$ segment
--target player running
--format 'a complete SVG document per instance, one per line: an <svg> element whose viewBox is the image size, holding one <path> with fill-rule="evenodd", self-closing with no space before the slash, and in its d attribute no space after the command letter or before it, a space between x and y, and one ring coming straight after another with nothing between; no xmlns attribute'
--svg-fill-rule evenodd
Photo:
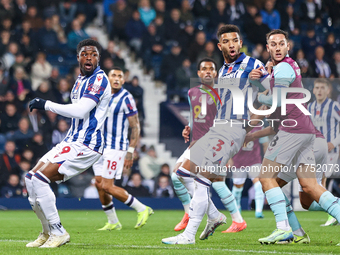
<svg viewBox="0 0 340 255"><path fill-rule="evenodd" d="M208 216L208 222L199 239L205 239L215 231L216 227L226 222L226 217L216 209L209 196L209 192L212 181L221 175L226 173L217 169L223 169L229 159L235 155L242 146L246 134L245 125L243 120L250 119L246 101L244 107L246 112L242 115L237 115L233 114L232 98L229 89L225 89L221 87L219 90L219 95L221 102L218 99L217 108L217 113L214 126L210 128L209 132L197 141L191 148L190 162L191 172L183 169L178 169L177 174L185 180L192 177L192 172L199 171L195 178L195 189L193 197L190 204L189 222L184 232L176 236L163 239L162 242L168 244L195 244L195 235L205 213L207 212ZM240 52L242 45L239 28L234 25L225 25L220 28L217 33L219 40L218 47L222 51L225 63L219 72L219 82L225 82L235 86L242 91L243 96L247 97L248 88L251 86L248 80L248 76L251 70L260 67L264 68L261 62ZM235 125L225 124L226 120L233 120Z"/></svg>
<svg viewBox="0 0 340 255"><path fill-rule="evenodd" d="M234 165L237 169L233 174L233 185L232 192L236 200L239 210L241 207L241 200L243 188L246 178L251 178L254 185L255 195L255 218L262 218L264 217L262 212L263 208L264 200L264 195L261 184L258 177L260 171L262 159L261 152L261 144L263 149L263 152L265 152L267 148L269 139L265 136L258 139L255 139L244 144L240 151L234 156L232 160ZM261 127L254 127L248 134L261 130Z"/></svg>
<svg viewBox="0 0 340 255"><path fill-rule="evenodd" d="M327 146L328 156L327 161L322 170L324 173L324 177L330 177L337 163L338 158L339 154L338 147L340 143L339 127L338 126L340 119L340 107L338 102L334 101L327 97L329 93L329 89L331 85L327 79L316 79L314 82L313 94L315 94L316 100L308 105L308 109L311 114L311 116L313 123L316 127L324 136L327 140ZM335 225L338 223L336 219L329 215L326 223L320 226L328 226ZM324 178L324 186L326 180Z"/></svg>
<svg viewBox="0 0 340 255"><path fill-rule="evenodd" d="M102 207L107 216L108 221L104 227L98 230L121 230L122 226L118 219L112 199L110 195L137 211L137 222L135 229L141 228L146 222L153 211L150 207L146 206L134 197L126 192L123 188L114 185L114 180L121 178L122 172L124 167L131 168L133 161L133 153L137 144L140 132L139 122L136 105L132 95L126 89L122 88L124 82L124 72L118 67L113 67L108 74L108 78L111 86L112 96L109 105L108 117L106 119L104 125L104 130L105 148L103 154L93 166L93 170L95 175L97 188ZM128 139L128 129L129 125L131 129L130 143Z"/></svg>
<svg viewBox="0 0 340 255"><path fill-rule="evenodd" d="M192 130L192 140L191 145L208 132L213 123L217 110L215 104L217 97L211 89L214 85L214 79L217 75L216 64L212 59L206 58L199 61L197 74L201 80L202 84L196 87L191 88L188 92L188 96L191 110L193 117L189 125L184 128L182 133L186 143L189 141L189 135ZM180 223L177 224L174 230L177 231L183 230L187 226L189 219L189 205L194 192L194 178L183 178L182 171L190 171L190 147L184 151L184 152L177 161L171 177L174 185L175 191L182 203L185 210L185 213ZM213 180L212 186L220 197L223 204L230 212L233 222L226 232L240 232L248 226L242 217L238 209L233 195L225 184L225 178L221 177ZM204 96L207 103L207 112L204 116L201 112L201 103ZM175 174L178 169L179 171L179 175Z"/></svg>
<svg viewBox="0 0 340 255"><path fill-rule="evenodd" d="M56 206L56 198L49 185L52 182L63 182L81 173L87 169L100 158L104 148L104 141L103 126L107 113L108 106L111 96L111 89L108 83L108 79L104 71L100 69L99 63L101 46L98 42L91 39L87 39L80 42L77 46L77 58L81 72L76 81L71 92L71 98L72 104L63 105L44 100L40 98L36 98L29 103L30 112L34 109L43 110L48 110L66 117L72 118L72 124L64 140L43 156L34 168L26 174L26 185L29 196L28 198L32 208L40 220L43 226L43 231L36 240L26 245L26 247L30 247L51 248L58 247L70 241L70 236L66 231L60 221L60 218Z"/></svg>
<svg viewBox="0 0 340 255"><path fill-rule="evenodd" d="M285 120L286 125L280 125L278 133L271 142L266 152L262 165L260 180L268 202L275 216L277 228L269 237L260 238L258 242L269 244L284 240L293 240L293 234L287 218L285 196L276 181L278 171L272 171L269 169L282 169L283 166L290 166L293 162L297 162L298 164L296 173L303 191L307 193L325 209L329 213L340 220L340 206L333 195L318 184L315 178L315 174L309 166L314 165L315 161L313 151L313 146L316 130L308 115L306 115L295 105L291 104L287 106L287 115L281 115L281 88L291 87L302 88L300 70L296 62L287 56L289 48L288 38L288 34L281 30L272 30L267 36L267 49L273 61L274 66L270 79L271 89L277 88L277 105L278 107L274 113L275 119ZM265 91L264 93L259 93L258 101L271 107L273 99L273 95L267 96ZM249 76L253 80L260 79L263 73L259 70L254 70ZM287 98L292 99L300 99L304 97L302 93L288 93Z"/></svg>

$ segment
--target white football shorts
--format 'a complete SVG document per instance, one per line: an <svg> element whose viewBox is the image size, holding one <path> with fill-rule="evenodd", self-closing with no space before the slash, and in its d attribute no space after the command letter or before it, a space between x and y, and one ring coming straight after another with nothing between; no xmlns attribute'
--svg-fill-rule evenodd
<svg viewBox="0 0 340 255"><path fill-rule="evenodd" d="M328 149L327 143L325 139L320 137L315 139L313 148L315 160L315 171L318 184L321 185L324 171L326 170L325 167L327 163ZM296 173L297 169L295 167L295 169L289 172L281 172L278 174L278 178L282 179L288 183L298 177L297 176ZM296 166L300 166L300 162L293 161L292 164ZM299 184L299 191L302 192L302 188Z"/></svg>
<svg viewBox="0 0 340 255"><path fill-rule="evenodd" d="M101 156L101 154L90 149L86 146L81 143L77 142L66 142L64 141L58 144L42 157L40 161L44 162L48 161L59 164L58 172L64 176L63 181L66 181L74 176L78 175L86 170L96 162Z"/></svg>
<svg viewBox="0 0 340 255"><path fill-rule="evenodd" d="M232 157L239 151L243 144L246 132L240 125L231 127L225 124L223 132L217 132L221 130L212 128L190 148L190 160L196 165L201 167L201 171L207 171L214 174L224 176L227 174L227 169L226 164L231 157Z"/></svg>
<svg viewBox="0 0 340 255"><path fill-rule="evenodd" d="M274 136L269 145L266 152L264 157L270 160L289 167L294 159L296 163L297 162L311 165L315 164L315 160L313 151L313 147L315 138L315 134L310 134L290 133L280 130L275 136Z"/></svg>
<svg viewBox="0 0 340 255"><path fill-rule="evenodd" d="M98 160L98 161L94 163L92 167L94 172L95 176L102 176L103 178L110 179L121 179L122 173L123 171L125 158L127 151L118 150L112 149L106 149L105 147L103 154Z"/></svg>

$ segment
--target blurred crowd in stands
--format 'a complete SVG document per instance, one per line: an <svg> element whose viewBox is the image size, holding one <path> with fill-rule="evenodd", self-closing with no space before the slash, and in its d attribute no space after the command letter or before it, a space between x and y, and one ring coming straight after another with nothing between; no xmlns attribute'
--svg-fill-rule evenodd
<svg viewBox="0 0 340 255"><path fill-rule="evenodd" d="M168 98L171 102L176 96L185 101L191 78L197 77L197 61L204 57L214 58L219 68L223 65L223 58L217 47L216 31L223 24L231 23L239 26L242 32L243 46L242 51L264 62L268 60L265 36L271 29L281 28L289 32L290 36L291 49L289 53L300 65L303 77L324 77L329 78L340 77L340 0L199 0L24 0L0 0L0 173L0 197L26 196L23 180L23 175L34 166L41 156L64 138L69 127L69 120L51 112L35 111L31 113L27 110L27 103L36 96L45 99L64 104L70 103L70 91L79 73L79 69L76 56L76 45L82 40L90 37L88 27L98 28L108 39L102 52L100 64L103 70L107 72L114 66L120 66L126 73L126 83L124 87L130 91L135 98L142 126L145 119L145 112L143 106L143 90L139 83L139 77L130 77L118 45L125 43L141 62L145 72L153 74L154 79L166 83ZM174 197L174 192L171 186L169 165L157 158L154 147L140 146L135 153L136 160L132 169L125 170L121 181L116 184L127 189L130 194L137 196ZM82 174L61 185L52 187L58 196L92 197L97 195L94 188L92 171L87 171ZM332 88L339 90L338 86Z"/></svg>

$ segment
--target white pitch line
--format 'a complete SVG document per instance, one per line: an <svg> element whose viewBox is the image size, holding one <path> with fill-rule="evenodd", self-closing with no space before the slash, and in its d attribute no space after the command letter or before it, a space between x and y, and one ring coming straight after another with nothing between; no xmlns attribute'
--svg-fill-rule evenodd
<svg viewBox="0 0 340 255"><path fill-rule="evenodd" d="M221 251L245 253L257 253L262 254L260 253L271 254L294 254L305 255L309 255L312 253L306 253L286 252L268 251L246 250L235 249L217 248L196 248L191 245L186 247L182 246L160 246L144 245L146 246L138 245L106 245L100 244L101 247L106 246L104 247L121 248L127 248L148 249L158 249L179 250L187 250L208 251ZM0 242L16 242L20 243L25 242L31 242L28 240L17 240L7 239L1 240L0 238ZM86 246L96 246L94 245L82 243L72 243L72 242L65 245Z"/></svg>

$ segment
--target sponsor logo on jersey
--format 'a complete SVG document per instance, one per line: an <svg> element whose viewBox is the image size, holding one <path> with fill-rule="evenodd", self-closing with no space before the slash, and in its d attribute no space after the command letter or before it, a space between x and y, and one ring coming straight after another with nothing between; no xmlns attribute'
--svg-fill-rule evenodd
<svg viewBox="0 0 340 255"><path fill-rule="evenodd" d="M243 64L239 66L241 67L237 70L241 71L244 71L246 68L247 64Z"/></svg>

